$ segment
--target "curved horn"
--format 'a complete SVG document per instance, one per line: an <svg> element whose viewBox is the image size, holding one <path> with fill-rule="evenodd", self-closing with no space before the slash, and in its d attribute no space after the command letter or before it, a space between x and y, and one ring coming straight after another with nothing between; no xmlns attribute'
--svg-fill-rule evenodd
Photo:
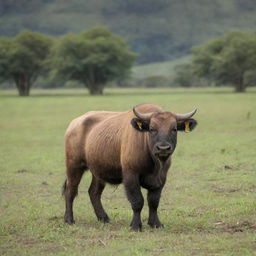
<svg viewBox="0 0 256 256"><path fill-rule="evenodd" d="M177 121L180 121L185 120L190 118L196 113L197 109L194 109L194 110L188 113L182 114L175 113L175 114Z"/></svg>
<svg viewBox="0 0 256 256"><path fill-rule="evenodd" d="M137 105L136 107L135 105L135 107L133 107L133 113L139 118L146 121L150 120L150 119L154 113L155 112L145 113L141 113L137 111L139 110L136 110Z"/></svg>

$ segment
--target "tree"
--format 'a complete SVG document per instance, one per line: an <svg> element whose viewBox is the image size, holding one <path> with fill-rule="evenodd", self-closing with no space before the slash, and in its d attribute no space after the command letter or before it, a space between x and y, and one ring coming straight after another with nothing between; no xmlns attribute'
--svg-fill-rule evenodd
<svg viewBox="0 0 256 256"><path fill-rule="evenodd" d="M91 94L103 94L103 89L107 82L127 77L136 55L130 51L124 41L120 37L113 34L105 28L100 27L96 27L78 35L70 34L63 37L53 49L52 56L53 77L68 80L75 80L84 84L89 90Z"/></svg>
<svg viewBox="0 0 256 256"><path fill-rule="evenodd" d="M52 40L50 37L37 33L30 31L23 31L14 38L9 39L5 38L0 38L0 77L2 81L10 80L14 81L17 88L20 96L28 96L31 87L33 83L43 71L45 67L45 61L50 51L50 48L52 44Z"/></svg>
<svg viewBox="0 0 256 256"><path fill-rule="evenodd" d="M209 81L207 79L199 77L195 74L194 67L195 66L191 63L186 63L184 64L180 64L175 66L175 76L173 82L176 85L183 87L192 87L207 86L209 85Z"/></svg>
<svg viewBox="0 0 256 256"><path fill-rule="evenodd" d="M206 43L204 45L192 48L193 55L193 62L196 73L200 76L215 80L216 84L230 84L234 86L236 92L244 92L249 84L250 86L250 81L255 80L252 76L252 74L256 74L255 70L256 64L256 34L247 32L231 32L222 37L216 39Z"/></svg>
<svg viewBox="0 0 256 256"><path fill-rule="evenodd" d="M192 65L190 64L181 64L176 66L175 65L175 70L176 74L174 80L174 84L178 85L182 87L190 87L194 85L195 77L194 73L193 72Z"/></svg>

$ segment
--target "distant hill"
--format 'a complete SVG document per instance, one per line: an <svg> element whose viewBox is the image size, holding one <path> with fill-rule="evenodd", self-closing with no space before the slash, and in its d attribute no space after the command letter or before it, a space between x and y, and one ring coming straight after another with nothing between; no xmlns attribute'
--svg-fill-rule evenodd
<svg viewBox="0 0 256 256"><path fill-rule="evenodd" d="M212 38L234 30L255 30L256 18L256 0L250 0L137 0L23 0L0 0L0 36L14 36L21 30L26 28L55 36L59 36L69 32L77 33L93 26L106 26L114 32L126 38L132 49L139 54L138 63L160 62L177 58L188 54L191 47Z"/></svg>
<svg viewBox="0 0 256 256"><path fill-rule="evenodd" d="M157 63L153 63L141 65L137 65L132 68L132 78L139 79L148 78L146 77L155 76L163 76L169 78L174 78L175 74L175 66L187 63L189 63L191 59L190 55L183 57L174 60L161 62Z"/></svg>

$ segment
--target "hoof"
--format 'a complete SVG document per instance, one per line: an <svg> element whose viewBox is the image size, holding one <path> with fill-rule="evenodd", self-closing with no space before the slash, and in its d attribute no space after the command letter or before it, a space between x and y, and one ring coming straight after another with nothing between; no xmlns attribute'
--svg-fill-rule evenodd
<svg viewBox="0 0 256 256"><path fill-rule="evenodd" d="M131 230L137 232L142 232L142 223L133 223L133 222L129 225L131 226Z"/></svg>
<svg viewBox="0 0 256 256"><path fill-rule="evenodd" d="M72 219L74 218L69 218L65 216L64 218L64 222L70 225L74 224L76 222Z"/></svg>
<svg viewBox="0 0 256 256"><path fill-rule="evenodd" d="M164 228L164 225L160 222L148 222L148 225L152 228Z"/></svg>
<svg viewBox="0 0 256 256"><path fill-rule="evenodd" d="M109 223L110 221L109 217L108 216L108 215L103 216L105 217L98 217L98 220L103 223L106 224L104 223Z"/></svg>
<svg viewBox="0 0 256 256"><path fill-rule="evenodd" d="M137 232L142 232L142 227L141 226L137 227L139 226L133 227L132 225L131 230Z"/></svg>
<svg viewBox="0 0 256 256"><path fill-rule="evenodd" d="M65 223L71 225L75 224L75 221L65 220Z"/></svg>

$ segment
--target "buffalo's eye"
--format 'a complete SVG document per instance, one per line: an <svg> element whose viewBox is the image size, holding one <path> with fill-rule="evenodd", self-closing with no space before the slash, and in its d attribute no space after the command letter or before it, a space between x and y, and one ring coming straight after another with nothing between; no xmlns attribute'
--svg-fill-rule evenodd
<svg viewBox="0 0 256 256"><path fill-rule="evenodd" d="M156 133L157 131L155 128L151 127L150 126L149 131L152 133Z"/></svg>
<svg viewBox="0 0 256 256"><path fill-rule="evenodd" d="M171 130L172 133L176 133L177 132L177 128L176 127Z"/></svg>

